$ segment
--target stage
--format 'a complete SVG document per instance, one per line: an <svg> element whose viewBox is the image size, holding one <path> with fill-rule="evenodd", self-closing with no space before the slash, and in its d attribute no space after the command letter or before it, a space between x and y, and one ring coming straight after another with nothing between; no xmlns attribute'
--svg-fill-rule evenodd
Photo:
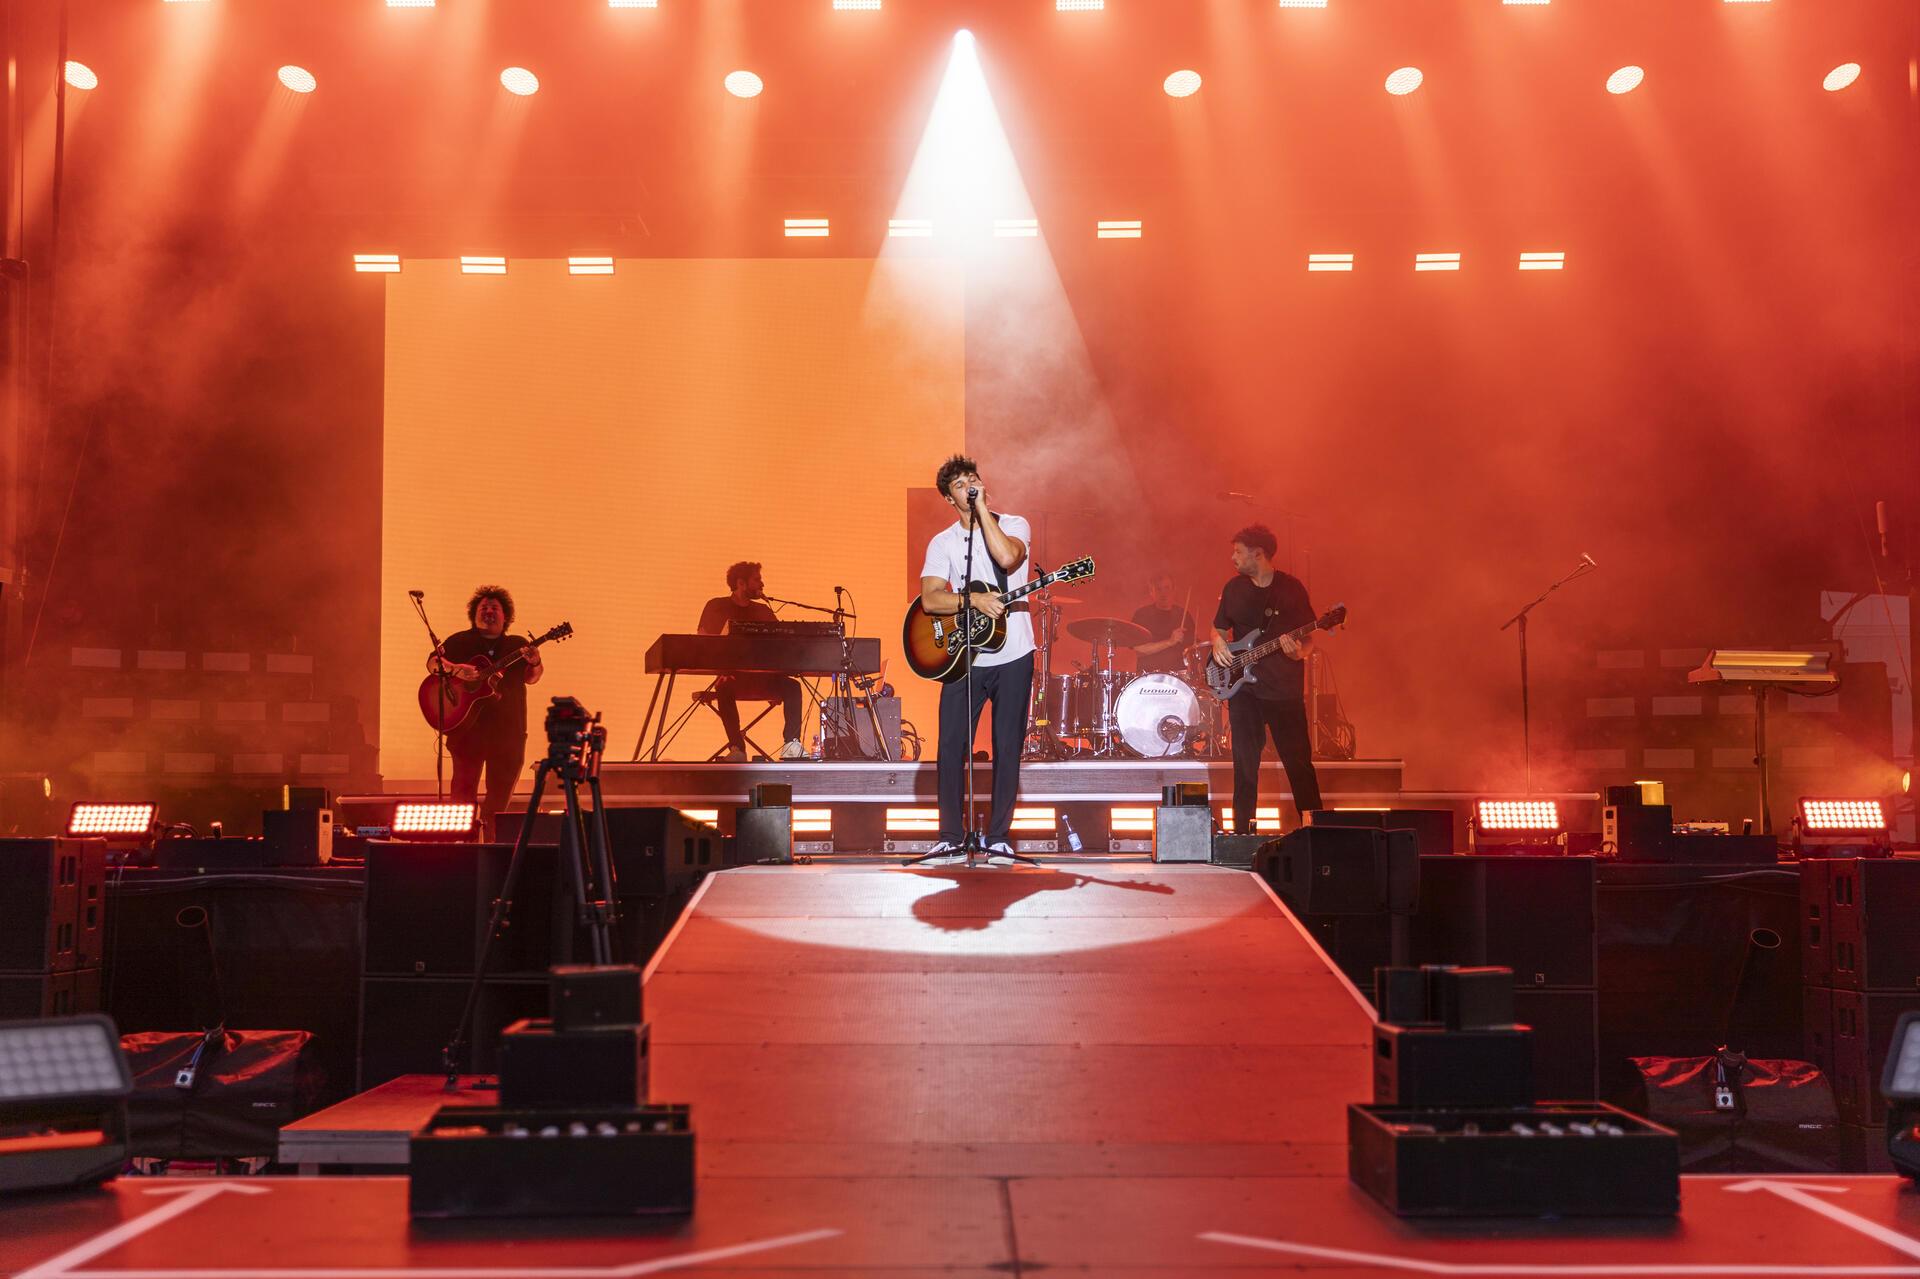
<svg viewBox="0 0 1920 1279"><path fill-rule="evenodd" d="M1255 876L1207 867L1057 865L1034 869L744 868L711 876L650 969L645 993L654 1036L654 1098L691 1103L699 1145L699 1206L691 1219L669 1223L410 1223L402 1177L326 1176L240 1180L124 1179L99 1192L0 1205L0 1273L44 1279L393 1279L414 1274L588 1278L696 1268L707 1274L1020 1274L1054 1270L1137 1275L1328 1273L1920 1275L1920 1205L1891 1178L1686 1178L1678 1221L1418 1223L1392 1218L1346 1180L1344 1104L1369 1095L1369 1009Z"/></svg>

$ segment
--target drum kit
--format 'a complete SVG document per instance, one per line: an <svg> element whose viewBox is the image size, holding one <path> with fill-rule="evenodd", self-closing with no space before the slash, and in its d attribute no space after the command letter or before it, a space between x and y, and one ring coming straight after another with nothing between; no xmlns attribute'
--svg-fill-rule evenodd
<svg viewBox="0 0 1920 1279"><path fill-rule="evenodd" d="M1210 694L1203 672L1211 650L1206 643L1187 647L1177 670L1147 673L1120 669L1122 655L1154 640L1146 628L1130 621L1108 617L1083 618L1061 625L1062 608L1082 601L1056 595L1032 607L1038 658L1026 759L1039 760L1193 757L1225 757L1230 755L1226 706ZM1053 651L1063 632L1092 646L1092 662L1071 673L1055 673Z"/></svg>

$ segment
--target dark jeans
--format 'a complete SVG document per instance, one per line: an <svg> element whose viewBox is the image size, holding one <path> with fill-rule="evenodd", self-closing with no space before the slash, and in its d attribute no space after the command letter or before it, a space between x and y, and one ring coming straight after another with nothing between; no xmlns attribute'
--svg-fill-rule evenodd
<svg viewBox="0 0 1920 1279"><path fill-rule="evenodd" d="M526 750L525 737L505 743L463 742L449 737L447 745L452 762L451 799L456 802L479 802L479 815L487 838L491 838L493 817L505 807L525 765ZM481 800L478 795L483 769L486 783L485 799Z"/></svg>
<svg viewBox="0 0 1920 1279"><path fill-rule="evenodd" d="M737 700L781 702L783 707L783 742L800 741L803 716L803 691L797 680L785 676L751 675L722 678L716 681L714 708L722 721L730 748L745 749Z"/></svg>
<svg viewBox="0 0 1920 1279"><path fill-rule="evenodd" d="M1246 689L1228 700L1234 769L1233 810L1236 833L1251 833L1254 829L1260 759L1269 733L1286 773L1296 808L1302 814L1322 807L1322 799L1311 757L1311 743L1304 703L1300 698L1263 700Z"/></svg>
<svg viewBox="0 0 1920 1279"><path fill-rule="evenodd" d="M992 703L992 808L986 835L987 843L1008 840L1018 788L1020 756L1027 730L1034 659L1031 654L1004 665L974 667L967 677L944 685L941 691L937 766L941 839L957 844L962 839L965 780L980 712L986 703ZM968 683L972 683L973 723L967 722Z"/></svg>

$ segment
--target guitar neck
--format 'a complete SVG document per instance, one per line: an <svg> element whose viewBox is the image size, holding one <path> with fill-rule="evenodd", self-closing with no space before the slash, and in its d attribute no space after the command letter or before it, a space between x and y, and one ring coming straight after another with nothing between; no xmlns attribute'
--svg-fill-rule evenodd
<svg viewBox="0 0 1920 1279"><path fill-rule="evenodd" d="M1062 579L1059 573L1049 573L1023 586L1012 590L1000 596L1002 602L1010 604L1017 601Z"/></svg>
<svg viewBox="0 0 1920 1279"><path fill-rule="evenodd" d="M1318 625L1317 621L1308 623L1273 639L1263 642L1241 655L1245 661L1251 663L1280 650L1285 640L1291 640L1297 643L1313 631Z"/></svg>

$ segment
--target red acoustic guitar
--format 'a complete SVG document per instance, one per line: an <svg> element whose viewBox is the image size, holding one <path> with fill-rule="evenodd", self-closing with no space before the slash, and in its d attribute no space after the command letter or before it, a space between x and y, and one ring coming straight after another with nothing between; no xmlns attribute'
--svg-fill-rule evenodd
<svg viewBox="0 0 1920 1279"><path fill-rule="evenodd" d="M570 623L563 622L493 664L483 657L475 657L465 664L479 668L479 676L472 680L430 673L423 679L418 692L419 705L429 725L441 733L452 732L465 723L477 705L486 700L499 697L499 685L506 671L529 656L535 649L551 641L564 639L574 633Z"/></svg>

